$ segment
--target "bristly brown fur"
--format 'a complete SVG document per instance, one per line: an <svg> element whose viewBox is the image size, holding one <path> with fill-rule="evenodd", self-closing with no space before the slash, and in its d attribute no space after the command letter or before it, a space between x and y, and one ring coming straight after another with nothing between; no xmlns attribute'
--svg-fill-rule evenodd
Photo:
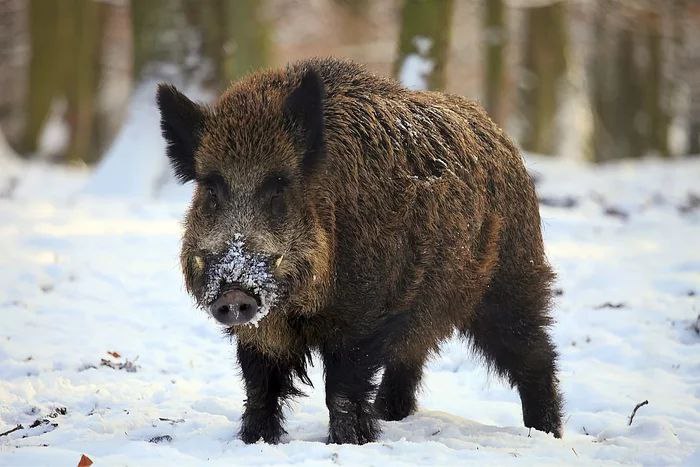
<svg viewBox="0 0 700 467"><path fill-rule="evenodd" d="M287 292L281 304L255 327L245 326L229 330L238 337L239 355L248 394L242 430L243 440L277 442L283 432L280 401L296 394L291 375L303 375L309 350L319 350L325 363L330 442L362 443L378 439L377 417L398 420L415 410L415 394L426 358L458 329L491 367L517 387L521 395L525 425L561 436L561 401L556 374L556 352L547 332L554 275L544 255L537 198L517 148L476 103L449 94L409 91L393 81L373 75L354 63L331 58L298 62L285 69L255 73L234 84L210 110L202 110L201 142L192 157L197 188L187 219L181 259L189 292L199 297L205 272L196 266L195 256L209 258L220 254L233 233L242 231L255 251L284 257L275 273ZM283 215L269 215L270 195L259 193L266 180L283 173L285 187ZM226 182L213 211L205 175L218 175ZM371 380L382 366L386 371L378 389ZM167 127L184 128L181 120Z"/></svg>

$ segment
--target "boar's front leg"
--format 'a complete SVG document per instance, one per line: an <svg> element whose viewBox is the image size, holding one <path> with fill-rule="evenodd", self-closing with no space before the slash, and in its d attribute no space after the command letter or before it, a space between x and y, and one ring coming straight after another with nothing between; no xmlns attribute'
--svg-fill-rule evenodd
<svg viewBox="0 0 700 467"><path fill-rule="evenodd" d="M285 361L266 355L253 346L239 343L237 351L238 359L245 382L246 394L245 408L242 418L240 437L245 443L253 443L262 438L265 442L273 444L278 443L282 435L286 433L282 426L283 420L282 406L286 398L301 394L293 385L293 370L295 366Z"/></svg>
<svg viewBox="0 0 700 467"><path fill-rule="evenodd" d="M336 444L362 444L375 441L380 433L380 429L374 407L368 400L375 390L375 386L372 380L381 365L376 360L376 355L365 346L360 343L347 343L341 348L331 348L324 346L322 353L326 376L326 402L329 413L329 435L328 442Z"/></svg>

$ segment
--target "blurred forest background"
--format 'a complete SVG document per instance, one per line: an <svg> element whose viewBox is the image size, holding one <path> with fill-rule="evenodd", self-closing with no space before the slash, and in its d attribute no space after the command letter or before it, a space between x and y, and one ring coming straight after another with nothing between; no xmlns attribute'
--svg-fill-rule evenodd
<svg viewBox="0 0 700 467"><path fill-rule="evenodd" d="M10 146L21 156L71 164L95 164L119 132L139 87L163 79L211 98L241 76L260 67L279 66L303 57L332 55L361 61L376 73L395 76L409 86L448 91L479 100L526 151L596 161L647 156L672 157L700 153L700 1L689 0L246 0L0 0L0 128Z"/></svg>

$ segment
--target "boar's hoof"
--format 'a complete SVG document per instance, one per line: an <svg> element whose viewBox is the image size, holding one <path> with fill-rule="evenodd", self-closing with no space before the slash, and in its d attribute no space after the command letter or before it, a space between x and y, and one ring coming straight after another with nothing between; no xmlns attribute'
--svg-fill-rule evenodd
<svg viewBox="0 0 700 467"><path fill-rule="evenodd" d="M382 420L389 421L398 421L403 419L415 412L416 406L415 398L411 393L410 395L396 396L392 398L385 397L383 394L379 394L375 400L374 407L377 414Z"/></svg>
<svg viewBox="0 0 700 467"><path fill-rule="evenodd" d="M271 444L278 444L281 438L286 432L282 427L280 422L273 417L253 417L244 415L242 427L239 436L242 441L247 444L252 444L257 442L261 439L265 442Z"/></svg>
<svg viewBox="0 0 700 467"><path fill-rule="evenodd" d="M369 403L365 402L355 403L345 400L339 405L329 412L329 431L328 444L363 444L376 441L380 433L379 425L373 408Z"/></svg>

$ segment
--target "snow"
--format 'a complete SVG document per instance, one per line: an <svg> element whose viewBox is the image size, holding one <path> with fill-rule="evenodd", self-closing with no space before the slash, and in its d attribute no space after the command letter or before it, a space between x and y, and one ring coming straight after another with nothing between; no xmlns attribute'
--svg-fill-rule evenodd
<svg viewBox="0 0 700 467"><path fill-rule="evenodd" d="M399 74L399 79L401 83L409 89L418 90L424 90L428 89L428 84L427 80L434 67L433 61L429 58L428 54L432 45L431 38L418 36L412 39L417 53L409 54L404 58Z"/></svg>
<svg viewBox="0 0 700 467"><path fill-rule="evenodd" d="M66 120L66 115L68 108L68 104L65 98L59 98L52 101L49 114L43 124L39 135L37 152L40 157L45 158L49 158L64 151L68 146L70 139L70 128Z"/></svg>
<svg viewBox="0 0 700 467"><path fill-rule="evenodd" d="M89 189L109 180L106 172L67 169L0 156L0 395L0 434L21 424L24 428L0 437L0 465L76 465L83 452L99 465L319 465L461 465L472 461L485 465L640 465L700 465L700 306L700 214L691 194L699 195L700 160L627 162L596 167L531 155L527 164L539 183L546 250L559 276L553 336L560 350L561 383L565 398L565 432L562 440L523 428L518 394L483 368L459 339L444 343L442 355L429 362L416 414L398 422L384 422L380 441L364 446L325 445L327 417L320 364L311 369L312 387L288 409L287 435L281 445L245 445L236 438L244 397L231 343L185 293L178 261L181 221L187 203L176 192L151 199L152 187L120 184L119 176L143 164L134 155L132 168L120 167L107 195ZM164 157L154 149L140 152L139 158ZM646 399L630 424L632 408Z"/></svg>
<svg viewBox="0 0 700 467"><path fill-rule="evenodd" d="M168 78L171 74L162 72L163 79L147 79L140 83L134 91L128 109L128 114L123 127L98 166L95 173L81 190L85 195L99 197L127 197L137 200L147 197L159 197L164 196L185 202L191 195L191 187L179 185L172 173L166 158L162 157L165 153L165 142L161 136L160 115L155 103L156 90L159 81L174 81ZM194 84L179 87L194 101L211 99L210 95Z"/></svg>
<svg viewBox="0 0 700 467"><path fill-rule="evenodd" d="M157 85L157 81L146 81L135 89L124 126L98 166L95 173L84 188L85 194L101 196L118 195L124 197L144 198L155 195L161 184L154 181L165 179L168 175L168 166L166 157L157 157L165 154L165 141L159 137L161 133L159 111L153 103Z"/></svg>

